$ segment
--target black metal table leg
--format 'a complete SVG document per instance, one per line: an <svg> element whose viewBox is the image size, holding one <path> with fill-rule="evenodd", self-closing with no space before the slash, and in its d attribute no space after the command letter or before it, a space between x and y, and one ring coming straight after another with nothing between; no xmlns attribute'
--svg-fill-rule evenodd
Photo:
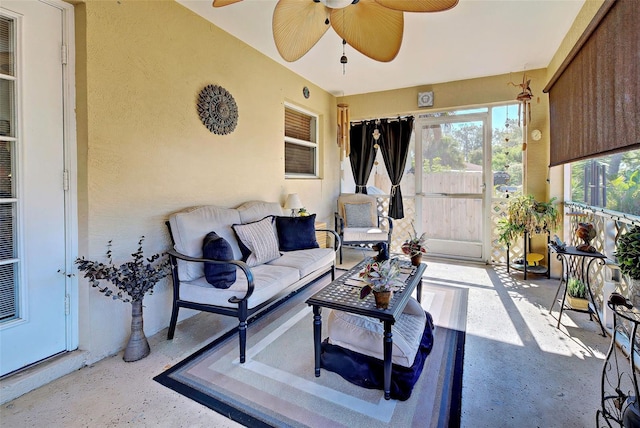
<svg viewBox="0 0 640 428"><path fill-rule="evenodd" d="M392 322L388 321L384 321L384 346L383 350L384 360L384 398L388 401L390 398L391 377L392 371L392 343L393 345L392 336Z"/></svg>
<svg viewBox="0 0 640 428"><path fill-rule="evenodd" d="M322 325L321 312L322 308L317 305L313 305L313 320L314 342L315 368L315 376L318 377L320 376L321 347L321 331Z"/></svg>

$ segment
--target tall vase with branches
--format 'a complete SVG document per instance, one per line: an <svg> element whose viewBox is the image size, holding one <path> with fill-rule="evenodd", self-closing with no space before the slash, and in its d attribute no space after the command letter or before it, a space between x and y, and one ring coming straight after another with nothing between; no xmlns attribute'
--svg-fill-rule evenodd
<svg viewBox="0 0 640 428"><path fill-rule="evenodd" d="M146 259L143 252L144 235L139 239L137 251L131 254L132 259L119 265L114 264L112 257L112 240L107 243L106 263L92 260L88 260L83 257L75 260L78 270L84 273L84 277L88 279L90 284L107 297L124 302L130 302L132 306L131 334L123 356L124 361L130 362L140 360L149 354L150 348L143 329L143 298L147 293L152 294L154 285L170 273L170 269L168 261L164 254L156 254Z"/></svg>

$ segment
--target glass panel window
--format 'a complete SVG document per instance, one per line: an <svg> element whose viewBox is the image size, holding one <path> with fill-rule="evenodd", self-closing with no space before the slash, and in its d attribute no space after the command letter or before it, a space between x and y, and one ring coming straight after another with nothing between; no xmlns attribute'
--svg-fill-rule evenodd
<svg viewBox="0 0 640 428"><path fill-rule="evenodd" d="M285 106L285 175L288 177L317 177L318 148L317 147L317 124L318 120L317 116L289 106Z"/></svg>
<svg viewBox="0 0 640 428"><path fill-rule="evenodd" d="M496 106L491 108L492 122L492 156L491 160L493 177L493 197L507 197L511 194L522 192L523 176L522 133L522 128L518 122L518 104L512 104L503 106Z"/></svg>
<svg viewBox="0 0 640 428"><path fill-rule="evenodd" d="M0 320L9 320L17 317L17 293L19 262L16 245L17 218L16 214L18 201L16 193L15 178L16 161L15 157L16 137L16 86L15 47L16 29L15 20L4 16L0 16Z"/></svg>
<svg viewBox="0 0 640 428"><path fill-rule="evenodd" d="M571 175L571 200L589 205L629 214L640 215L640 149L570 163Z"/></svg>

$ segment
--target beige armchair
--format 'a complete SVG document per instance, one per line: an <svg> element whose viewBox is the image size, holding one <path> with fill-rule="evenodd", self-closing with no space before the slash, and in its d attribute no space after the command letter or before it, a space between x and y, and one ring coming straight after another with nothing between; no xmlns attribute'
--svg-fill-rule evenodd
<svg viewBox="0 0 640 428"><path fill-rule="evenodd" d="M379 215L377 204L377 199L374 195L360 194L342 194L338 197L337 208L335 215L335 229L341 239L343 245L371 245L381 242L387 242L387 248L390 248L393 225L391 218ZM342 248L340 248L339 255L340 263L342 263Z"/></svg>

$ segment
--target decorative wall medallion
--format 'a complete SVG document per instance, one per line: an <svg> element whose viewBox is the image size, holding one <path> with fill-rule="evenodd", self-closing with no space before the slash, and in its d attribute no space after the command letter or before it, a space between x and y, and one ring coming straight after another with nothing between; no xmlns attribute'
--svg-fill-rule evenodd
<svg viewBox="0 0 640 428"><path fill-rule="evenodd" d="M309 98L310 94L309 88L305 86L303 89L303 96L307 99Z"/></svg>
<svg viewBox="0 0 640 428"><path fill-rule="evenodd" d="M433 91L429 91L431 92L422 92L418 94L418 107L429 107L433 106L434 97L433 95Z"/></svg>
<svg viewBox="0 0 640 428"><path fill-rule="evenodd" d="M234 131L237 124L238 116L238 110L237 105L232 95L225 89L217 85L208 85L199 93L198 108L199 115L203 124L212 132L216 134L223 135L228 134Z"/></svg>

